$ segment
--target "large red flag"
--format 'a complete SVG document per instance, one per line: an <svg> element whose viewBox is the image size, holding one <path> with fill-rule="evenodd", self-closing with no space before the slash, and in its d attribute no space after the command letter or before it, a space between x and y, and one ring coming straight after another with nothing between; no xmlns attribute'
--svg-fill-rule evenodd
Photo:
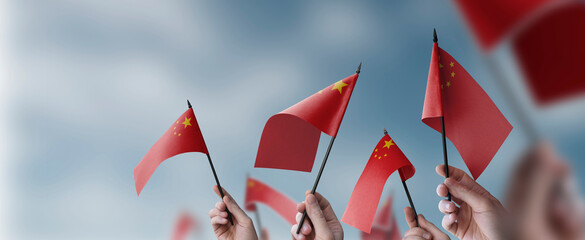
<svg viewBox="0 0 585 240"><path fill-rule="evenodd" d="M256 211L256 203L261 203L265 204L270 207L275 211L288 222L292 225L296 223L295 219L297 212L296 208L296 204L293 200L269 186L258 180L249 177L246 182L246 186L245 201L244 205L246 210L251 211Z"/></svg>
<svg viewBox="0 0 585 240"><path fill-rule="evenodd" d="M402 181L405 181L414 175L415 171L414 167L392 139L386 133L375 148L351 195L350 200L342 218L342 221L366 233L370 233L375 214L384 186L388 178L394 171L399 170Z"/></svg>
<svg viewBox="0 0 585 240"><path fill-rule="evenodd" d="M183 113L151 148L137 166L135 167L134 172L135 184L138 196L139 195L151 176L159 165L165 160L179 154L189 152L197 152L208 153L208 151L192 108L190 108Z"/></svg>
<svg viewBox="0 0 585 240"><path fill-rule="evenodd" d="M542 8L558 2L566 1L564 0L493 0L485 1L455 0L455 2L471 29L483 50L489 50L494 46L506 35L516 28L522 25L536 14L542 11Z"/></svg>
<svg viewBox="0 0 585 240"><path fill-rule="evenodd" d="M524 71L525 79L536 102L542 105L574 96L585 92L585 40L585 1L576 1L562 7L554 9L523 30L513 41L514 50L520 65Z"/></svg>
<svg viewBox="0 0 585 240"><path fill-rule="evenodd" d="M385 202L382 207L376 216L373 224L370 233L361 232L361 240L398 240L402 239L400 230L398 226L397 222L393 214L392 207L392 197L390 196Z"/></svg>
<svg viewBox="0 0 585 240"><path fill-rule="evenodd" d="M190 214L186 213L182 213L179 217L175 226L175 227L172 238L174 240L182 240L186 239L189 232L193 230L197 227L196 224L195 220Z"/></svg>
<svg viewBox="0 0 585 240"><path fill-rule="evenodd" d="M317 150L321 131L333 137L336 136L358 77L358 74L354 74L318 92L285 110L271 117L266 124L261 137L255 167L283 169L311 172Z"/></svg>
<svg viewBox="0 0 585 240"><path fill-rule="evenodd" d="M446 137L450 139L461 155L472 175L476 179L480 176L505 140L513 128L490 98L481 87L454 58L445 51L438 47L437 43L434 43L425 99L422 116L422 122L441 133L441 124L440 117L444 115Z"/></svg>

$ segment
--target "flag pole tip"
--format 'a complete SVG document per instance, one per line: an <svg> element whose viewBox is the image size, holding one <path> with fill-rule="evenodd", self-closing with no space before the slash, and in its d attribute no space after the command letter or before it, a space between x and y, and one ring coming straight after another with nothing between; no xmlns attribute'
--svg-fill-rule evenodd
<svg viewBox="0 0 585 240"><path fill-rule="evenodd" d="M434 27L433 34L433 42L436 43L438 42L437 33L436 34L436 30Z"/></svg>
<svg viewBox="0 0 585 240"><path fill-rule="evenodd" d="M386 129L384 128L383 127L384 134L387 135L388 135L388 133Z"/></svg>
<svg viewBox="0 0 585 240"><path fill-rule="evenodd" d="M361 70L362 62L360 62L360 65L359 63L358 67L356 71L356 74L360 74Z"/></svg>
<svg viewBox="0 0 585 240"><path fill-rule="evenodd" d="M188 108L192 108L192 106L189 100L187 99Z"/></svg>

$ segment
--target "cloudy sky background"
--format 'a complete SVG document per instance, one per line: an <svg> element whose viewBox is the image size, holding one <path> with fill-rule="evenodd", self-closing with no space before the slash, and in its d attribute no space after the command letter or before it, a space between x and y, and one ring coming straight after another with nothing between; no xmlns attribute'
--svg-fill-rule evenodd
<svg viewBox="0 0 585 240"><path fill-rule="evenodd" d="M455 8L449 1L293 2L268 1L223 3L218 1L37 1L19 1L2 1L1 38L2 53L1 120L0 234L6 239L169 239L179 212L187 211L195 215L200 224L200 230L192 239L213 239L207 213L219 199L211 190L214 181L205 156L199 153L184 154L163 162L138 198L134 186L133 169L152 145L186 108L186 98L191 101L222 184L241 204L244 194L246 173L268 183L297 201L303 200L304 191L312 186L330 136L323 135L312 173L253 168L257 147L264 124L269 117L338 80L352 74L361 60L363 68L318 189L330 200L337 215L341 217L357 180L385 127L417 169L417 174L408 182L417 210L439 226L443 216L436 207L440 199L435 193L436 186L444 180L433 171L442 160L441 135L420 122L432 43L432 29L437 28L440 46L456 58L490 95L515 128L478 182L500 199L504 194L510 168L530 143L514 112L485 63L487 57L482 55ZM581 99L544 109L533 108L505 42L490 56L504 73L541 135L555 145L560 153L572 163L576 173L585 170L585 125L585 102ZM274 239L289 239L290 225L262 204L259 209L263 223ZM387 181L384 196L394 193L396 217L403 232L407 229L401 209L408 204L397 175ZM448 144L451 165L466 169L453 145ZM359 232L344 223L347 239L356 239ZM577 182L585 182L582 174Z"/></svg>

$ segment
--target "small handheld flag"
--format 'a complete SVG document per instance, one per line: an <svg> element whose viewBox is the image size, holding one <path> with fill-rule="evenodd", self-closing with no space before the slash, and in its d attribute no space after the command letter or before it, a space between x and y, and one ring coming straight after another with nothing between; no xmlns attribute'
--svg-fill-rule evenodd
<svg viewBox="0 0 585 240"><path fill-rule="evenodd" d="M208 150L196 119L190 102L187 100L188 106L188 110L179 117L167 131L151 148L144 157L134 169L135 186L138 196L158 166L167 159L176 155L188 152L198 152L205 153L209 163L221 196L223 200L224 195L223 190L220 184ZM230 213L227 209L228 219L233 226L233 220Z"/></svg>
<svg viewBox="0 0 585 240"><path fill-rule="evenodd" d="M370 233L376 210L385 184L390 175L398 169L400 177L403 182L412 177L415 172L415 168L399 148L391 137L385 132L383 137L376 146L369 159L367 164L358 181L353 191L341 221L350 225L366 233Z"/></svg>
<svg viewBox="0 0 585 240"><path fill-rule="evenodd" d="M446 169L448 166L447 159L446 142L445 138L449 138L461 155L472 175L476 179L481 175L513 128L488 95L463 67L450 55L438 46L435 34L428 80L422 115L422 122L439 132L443 134L443 150Z"/></svg>

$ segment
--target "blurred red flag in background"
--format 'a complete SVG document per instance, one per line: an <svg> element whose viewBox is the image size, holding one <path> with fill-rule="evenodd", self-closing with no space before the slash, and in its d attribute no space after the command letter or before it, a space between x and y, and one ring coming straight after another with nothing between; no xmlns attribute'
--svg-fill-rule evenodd
<svg viewBox="0 0 585 240"><path fill-rule="evenodd" d="M139 195L151 176L159 165L165 160L171 157L182 153L191 152L197 152L208 153L207 148L192 108L190 108L182 114L163 135L151 148L135 168L134 171L135 185L138 196Z"/></svg>
<svg viewBox="0 0 585 240"><path fill-rule="evenodd" d="M585 93L585 2L577 1L550 11L541 17L531 25L521 31L513 40L515 54L523 70L527 84L531 91L533 97L538 104L544 104Z"/></svg>
<svg viewBox="0 0 585 240"><path fill-rule="evenodd" d="M366 233L370 233L378 204L385 184L390 175L398 169L403 182L413 176L415 172L415 168L391 138L386 133L376 146L368 161L368 162L353 191L343 216L342 221Z"/></svg>
<svg viewBox="0 0 585 240"><path fill-rule="evenodd" d="M490 98L481 87L453 57L439 47L437 43L434 43L422 116L422 121L429 126L437 131L442 133L440 117L444 115L446 137L450 139L461 155L472 175L476 179L481 175L513 128Z"/></svg>
<svg viewBox="0 0 585 240"><path fill-rule="evenodd" d="M189 214L185 212L184 211L179 217L175 226L172 239L175 240L185 240L189 232L196 229L196 223L194 218Z"/></svg>
<svg viewBox="0 0 585 240"><path fill-rule="evenodd" d="M567 1L565 0L495 0L483 1L455 0L455 2L481 46L484 51L490 50L506 35L512 30L517 27L525 21L533 14L537 13L541 8L556 2Z"/></svg>
<svg viewBox="0 0 585 240"><path fill-rule="evenodd" d="M247 211L256 211L256 203L261 203L265 204L270 207L275 211L288 222L293 226L296 222L295 218L297 213L296 204L293 200L269 186L258 180L249 177L246 182L246 186L245 201L244 206Z"/></svg>
<svg viewBox="0 0 585 240"><path fill-rule="evenodd" d="M255 167L283 169L311 172L318 146L321 131L333 137L336 136L358 77L358 74L354 74L318 92L285 110L273 116L267 121L262 134L259 146Z"/></svg>
<svg viewBox="0 0 585 240"><path fill-rule="evenodd" d="M398 240L402 239L402 235L399 228L396 220L392 210L392 198L390 195L384 203L381 209L376 216L370 233L361 232L361 240Z"/></svg>

